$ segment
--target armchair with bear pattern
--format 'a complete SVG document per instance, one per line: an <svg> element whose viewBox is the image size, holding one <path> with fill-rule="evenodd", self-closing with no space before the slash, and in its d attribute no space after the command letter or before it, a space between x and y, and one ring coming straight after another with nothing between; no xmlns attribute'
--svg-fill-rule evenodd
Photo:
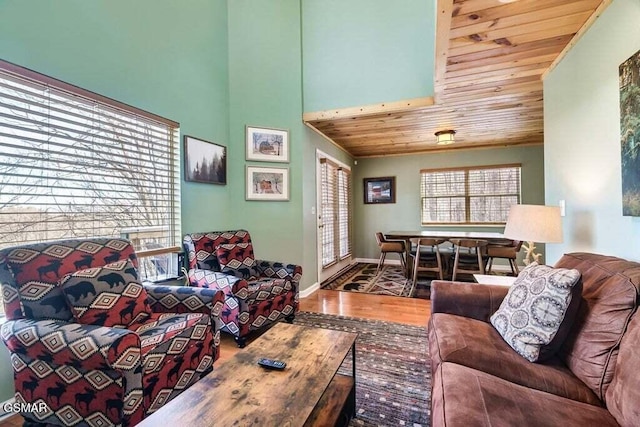
<svg viewBox="0 0 640 427"><path fill-rule="evenodd" d="M16 403L45 403L43 411L21 413L28 424L79 425L135 425L208 373L219 355L220 329L219 314L223 304L223 293L209 289L196 289L192 287L142 285L137 276L137 257L129 241L115 238L88 238L29 244L0 250L0 281L7 320L2 326L1 337L11 353Z"/></svg>
<svg viewBox="0 0 640 427"><path fill-rule="evenodd" d="M186 234L183 239L183 245L188 257L189 267L188 276L190 284L197 287L223 290L225 302L221 314L222 330L233 335L239 347L244 347L246 343L246 336L251 332L283 319L291 323L298 309L298 291L302 268L298 265L255 259L250 233L246 230L234 230Z"/></svg>

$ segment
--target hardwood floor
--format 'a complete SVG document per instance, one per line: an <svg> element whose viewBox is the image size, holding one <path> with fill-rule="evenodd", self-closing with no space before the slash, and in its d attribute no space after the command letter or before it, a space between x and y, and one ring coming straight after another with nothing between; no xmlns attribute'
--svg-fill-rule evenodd
<svg viewBox="0 0 640 427"><path fill-rule="evenodd" d="M389 321L427 327L431 312L431 301L422 299L398 297L326 290L318 290L308 297L300 300L300 311L305 311ZM220 357L216 362L216 366L232 357L240 350L231 336L222 333L220 349ZM15 415L0 422L0 427L16 427L22 425L22 417ZM256 334L249 337L248 342L260 335Z"/></svg>
<svg viewBox="0 0 640 427"><path fill-rule="evenodd" d="M367 294L355 292L345 292L320 289L308 297L300 300L300 311L306 311L349 316L403 323L426 327L429 320L431 309L431 304L429 300L421 299Z"/></svg>
<svg viewBox="0 0 640 427"><path fill-rule="evenodd" d="M346 292L320 289L306 298L300 299L299 311L304 311L364 318L402 323L418 326L427 326L431 311L431 300L368 294L355 292ZM220 363L234 356L239 350L233 338L226 334L222 334L220 350L221 354L216 363ZM249 335L248 344L261 333Z"/></svg>

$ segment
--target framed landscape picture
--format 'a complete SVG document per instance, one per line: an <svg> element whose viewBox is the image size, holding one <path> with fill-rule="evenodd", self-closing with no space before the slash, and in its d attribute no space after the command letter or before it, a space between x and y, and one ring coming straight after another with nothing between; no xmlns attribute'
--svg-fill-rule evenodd
<svg viewBox="0 0 640 427"><path fill-rule="evenodd" d="M364 178L363 182L364 186L364 204L374 204L395 203L395 177L380 177L378 178Z"/></svg>
<svg viewBox="0 0 640 427"><path fill-rule="evenodd" d="M287 130L262 128L246 126L246 160L250 160L289 163L289 133Z"/></svg>
<svg viewBox="0 0 640 427"><path fill-rule="evenodd" d="M184 135L184 156L185 162L184 167L185 179L186 181L226 185L226 147L200 139Z"/></svg>
<svg viewBox="0 0 640 427"><path fill-rule="evenodd" d="M289 201L289 168L266 167L246 166L246 200L283 201Z"/></svg>
<svg viewBox="0 0 640 427"><path fill-rule="evenodd" d="M621 169L623 216L640 216L640 143L640 97L640 51L638 51L619 66L620 106L621 163Z"/></svg>

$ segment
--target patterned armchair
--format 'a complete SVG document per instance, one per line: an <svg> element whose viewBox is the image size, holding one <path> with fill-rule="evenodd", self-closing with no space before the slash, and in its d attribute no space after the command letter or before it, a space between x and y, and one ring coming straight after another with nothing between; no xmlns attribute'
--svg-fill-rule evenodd
<svg viewBox="0 0 640 427"><path fill-rule="evenodd" d="M184 235L183 243L189 264L188 278L192 286L222 290L225 296L225 300L221 315L222 330L233 335L239 347L245 347L247 333L283 319L292 322L298 309L298 290L303 268L297 265L255 259L250 234L245 230L198 233Z"/></svg>
<svg viewBox="0 0 640 427"><path fill-rule="evenodd" d="M101 426L110 425L133 426L209 372L218 356L220 326L219 313L223 304L223 294L212 290L187 287L141 285L137 277L137 259L131 243L122 239L94 238L32 244L0 250L0 277L7 320L2 326L1 335L11 354L17 403L46 403L46 410L22 414L28 423Z"/></svg>

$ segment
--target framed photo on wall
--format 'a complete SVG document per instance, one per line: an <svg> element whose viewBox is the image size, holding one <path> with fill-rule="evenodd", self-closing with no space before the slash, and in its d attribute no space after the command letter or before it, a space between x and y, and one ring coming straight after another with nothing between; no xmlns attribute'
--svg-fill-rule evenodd
<svg viewBox="0 0 640 427"><path fill-rule="evenodd" d="M380 177L376 178L363 178L364 190L364 204L375 204L394 203L396 202L395 187L395 177Z"/></svg>
<svg viewBox="0 0 640 427"><path fill-rule="evenodd" d="M289 168L268 167L246 166L246 200L281 201L289 201Z"/></svg>
<svg viewBox="0 0 640 427"><path fill-rule="evenodd" d="M621 160L622 202L623 216L640 216L640 196L638 192L640 185L640 159L637 155L638 151L638 135L640 135L640 124L638 119L640 111L640 51L638 51L619 66L620 110Z"/></svg>
<svg viewBox="0 0 640 427"><path fill-rule="evenodd" d="M226 177L226 147L200 139L185 135L184 138L184 172L186 181L226 185L227 182Z"/></svg>
<svg viewBox="0 0 640 427"><path fill-rule="evenodd" d="M250 126L246 126L246 160L264 161L273 162L278 162L289 163L289 132L286 130L254 127Z"/></svg>

